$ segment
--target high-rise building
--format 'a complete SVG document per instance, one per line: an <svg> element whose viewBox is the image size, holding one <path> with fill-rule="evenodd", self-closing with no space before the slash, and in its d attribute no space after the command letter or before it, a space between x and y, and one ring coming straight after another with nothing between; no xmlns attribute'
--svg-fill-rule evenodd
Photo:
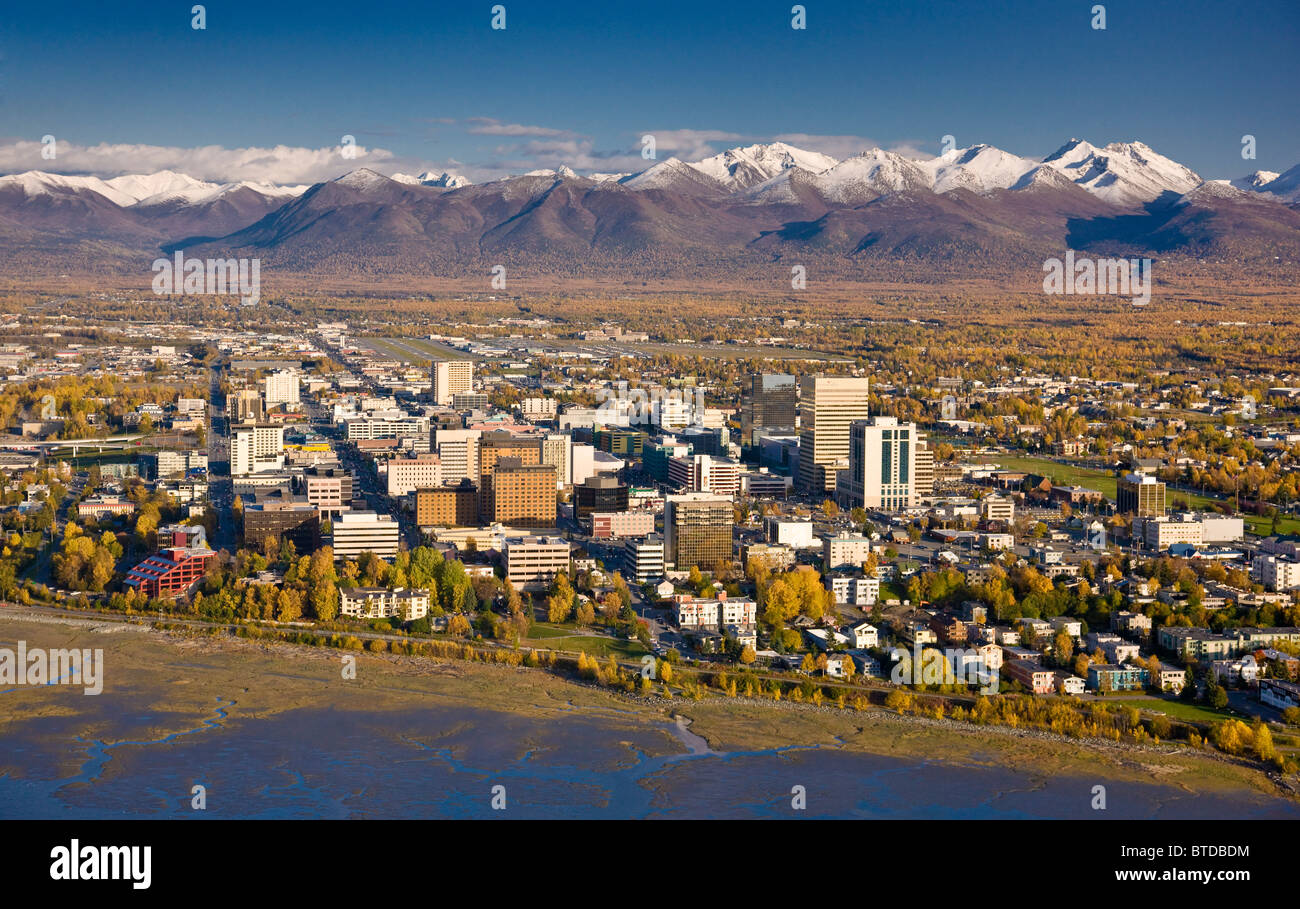
<svg viewBox="0 0 1300 909"><path fill-rule="evenodd" d="M643 584L663 576L665 569L665 545L664 538L657 534L651 534L641 539L630 538L624 542L623 571L630 583Z"/></svg>
<svg viewBox="0 0 1300 909"><path fill-rule="evenodd" d="M497 461L491 474L485 481L486 486L490 480L491 498L483 507L485 520L513 527L542 528L555 526L557 517L557 505L554 467L542 464L525 464L517 458L509 457Z"/></svg>
<svg viewBox="0 0 1300 909"><path fill-rule="evenodd" d="M582 484L575 487L575 518L579 519L596 512L623 512L628 510L629 496L628 487L619 481L617 477L608 475L596 475L589 478Z"/></svg>
<svg viewBox="0 0 1300 909"><path fill-rule="evenodd" d="M541 463L555 467L557 488L562 488L571 482L572 438L568 433L549 433L541 441Z"/></svg>
<svg viewBox="0 0 1300 909"><path fill-rule="evenodd" d="M1122 513L1134 513L1139 516L1156 516L1165 514L1166 508L1166 485L1153 476L1141 473L1128 473L1117 482L1117 512Z"/></svg>
<svg viewBox="0 0 1300 909"><path fill-rule="evenodd" d="M541 466L541 440L535 436L529 437L517 436L505 431L495 431L482 434L478 441L478 476L481 514L484 520L493 520L492 515L496 512L494 476L499 462L507 459L513 462L512 467ZM553 510L555 502L555 476L552 468L551 479L552 485L549 494ZM549 526L554 525L554 514L551 519Z"/></svg>
<svg viewBox="0 0 1300 909"><path fill-rule="evenodd" d="M934 488L936 472L935 467L935 452L928 441L918 437L916 444L913 485L913 491L916 498L928 497L934 495Z"/></svg>
<svg viewBox="0 0 1300 909"><path fill-rule="evenodd" d="M463 479L458 485L416 489L416 524L421 527L457 527L476 526L478 518L478 488L471 480Z"/></svg>
<svg viewBox="0 0 1300 909"><path fill-rule="evenodd" d="M742 410L742 437L744 446L756 446L762 435L791 435L795 432L797 407L796 382L794 376L783 374L753 375Z"/></svg>
<svg viewBox="0 0 1300 909"><path fill-rule="evenodd" d="M307 502L305 497L298 498L282 495L278 489L275 494L257 498L255 502L243 506L242 515L245 546L260 549L268 536L276 538L277 542L288 540L294 544L296 555L312 554L320 545L320 523L318 510Z"/></svg>
<svg viewBox="0 0 1300 909"><path fill-rule="evenodd" d="M299 391L299 376L297 372L290 370L278 370L265 376L263 380L265 401L268 407L284 404L296 405L300 402Z"/></svg>
<svg viewBox="0 0 1300 909"><path fill-rule="evenodd" d="M912 423L900 423L896 418L879 416L853 423L850 428L849 466L837 476L836 498L842 506L892 510L909 507L913 502L914 491L916 426Z"/></svg>
<svg viewBox="0 0 1300 909"><path fill-rule="evenodd" d="M433 447L441 460L441 480L443 484L453 485L465 478L477 484L479 479L479 440L482 434L480 430L456 429L438 429L434 438Z"/></svg>
<svg viewBox="0 0 1300 909"><path fill-rule="evenodd" d="M284 428L282 424L232 424L230 432L230 474L236 476L284 469Z"/></svg>
<svg viewBox="0 0 1300 909"><path fill-rule="evenodd" d="M370 552L382 559L394 559L399 550L400 529L398 523L391 515L383 515L370 511L348 511L341 514L332 521L332 539L333 553L336 560L356 558L363 552Z"/></svg>
<svg viewBox="0 0 1300 909"><path fill-rule="evenodd" d="M253 422L259 422L265 420L265 407L263 403L261 392L255 388L236 389L229 397L227 403L227 413L232 422L236 423Z"/></svg>
<svg viewBox="0 0 1300 909"><path fill-rule="evenodd" d="M324 516L336 515L351 508L354 492L354 483L352 473L347 469L316 466L305 468L302 479L303 487L308 502L319 509Z"/></svg>
<svg viewBox="0 0 1300 909"><path fill-rule="evenodd" d="M731 498L705 493L687 493L665 497L665 536L666 556L679 570L695 566L707 569L719 561L732 559L734 511Z"/></svg>
<svg viewBox="0 0 1300 909"><path fill-rule="evenodd" d="M437 454L426 453L410 458L396 458L388 460L386 464L387 494L394 497L399 497L423 487L436 487L442 485L441 459Z"/></svg>
<svg viewBox="0 0 1300 909"><path fill-rule="evenodd" d="M681 458L673 458L669 460L668 481L687 490L713 493L719 495L734 496L740 492L740 464L732 459L702 454L696 454Z"/></svg>
<svg viewBox="0 0 1300 909"><path fill-rule="evenodd" d="M869 418L868 379L864 377L804 376L800 383L800 434L797 485L800 492L816 497L835 492L837 472L848 467L850 424Z"/></svg>
<svg viewBox="0 0 1300 909"><path fill-rule="evenodd" d="M473 362L469 360L439 360L432 363L430 369L433 400L440 405L451 406L453 395L471 392L473 387Z"/></svg>

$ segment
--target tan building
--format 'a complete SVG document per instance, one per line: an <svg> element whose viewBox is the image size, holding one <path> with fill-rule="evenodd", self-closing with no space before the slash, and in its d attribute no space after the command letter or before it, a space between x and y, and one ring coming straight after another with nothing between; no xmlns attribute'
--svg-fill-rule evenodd
<svg viewBox="0 0 1300 909"><path fill-rule="evenodd" d="M570 564L570 543L561 537L534 536L507 537L504 544L504 558L507 578L518 590L546 590L559 572L568 572Z"/></svg>
<svg viewBox="0 0 1300 909"><path fill-rule="evenodd" d="M808 495L834 494L838 471L847 468L850 448L850 424L869 419L868 379L864 377L820 376L804 376L800 382L800 429L798 489Z"/></svg>
<svg viewBox="0 0 1300 909"><path fill-rule="evenodd" d="M490 502L484 504L484 519L509 526L539 528L556 526L557 506L554 466L539 464L525 464L514 458L503 458L495 463L490 479Z"/></svg>
<svg viewBox="0 0 1300 909"><path fill-rule="evenodd" d="M479 507L477 486L469 481L462 481L459 485L423 488L416 490L416 522L419 527L461 527L477 525Z"/></svg>
<svg viewBox="0 0 1300 909"><path fill-rule="evenodd" d="M453 395L469 393L473 388L473 362L469 360L433 361L430 368L432 395L438 405L451 406Z"/></svg>
<svg viewBox="0 0 1300 909"><path fill-rule="evenodd" d="M478 475L480 487L480 500L481 514L484 520L490 520L495 508L495 487L494 480L498 461L510 458L515 466L541 466L541 440L536 437L519 437L507 432L491 432L482 434L478 444ZM555 499L555 474L552 466L550 498L553 504Z"/></svg>

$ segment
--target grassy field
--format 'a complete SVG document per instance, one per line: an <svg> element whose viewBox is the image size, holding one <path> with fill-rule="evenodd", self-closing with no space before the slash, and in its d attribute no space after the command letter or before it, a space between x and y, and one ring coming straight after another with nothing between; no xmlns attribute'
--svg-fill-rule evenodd
<svg viewBox="0 0 1300 909"><path fill-rule="evenodd" d="M1117 478L1107 471L1062 464L1047 458L1027 456L1007 456L994 459L1004 469L1021 470L1049 477L1054 485L1076 485L1099 490L1112 501L1116 498ZM1227 503L1206 495L1179 489L1168 491L1167 500L1171 505L1176 500L1184 500L1195 510L1215 511ZM1243 516L1248 532L1262 536L1268 535L1272 526L1272 518L1247 514ZM1284 534L1300 533L1300 517L1285 515L1278 519L1278 532Z"/></svg>
<svg viewBox="0 0 1300 909"><path fill-rule="evenodd" d="M1194 722L1215 723L1225 719L1239 717L1237 713L1228 710L1220 711L1203 705L1170 699L1148 698L1144 699L1123 700L1122 705L1135 707L1141 710L1158 713L1163 713L1175 718Z"/></svg>

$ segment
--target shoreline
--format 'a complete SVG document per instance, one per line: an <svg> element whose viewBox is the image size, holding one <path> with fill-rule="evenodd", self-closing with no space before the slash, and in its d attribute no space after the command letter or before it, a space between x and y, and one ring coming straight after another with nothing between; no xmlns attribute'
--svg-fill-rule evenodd
<svg viewBox="0 0 1300 909"><path fill-rule="evenodd" d="M83 645L102 646L117 664L139 664L127 671L128 686L153 694L152 713L210 713L211 698L192 698L234 670L244 683L225 693L237 703L226 722L266 718L305 706L385 712L429 705L469 707L535 719L557 719L578 714L631 730L654 731L665 753L680 751L699 756L720 756L769 748L831 748L914 761L935 761L961 767L1010 767L1031 777L1059 775L1174 786L1187 794L1249 792L1295 804L1297 794L1259 768L1215 751L1066 737L1049 731L903 715L882 707L858 710L746 697L693 699L624 693L541 669L432 657L335 651L311 646L217 635L202 635L63 616L0 615L0 630L22 624L44 628L43 638L63 627ZM44 710L10 714L0 724L8 736L15 726L36 717L68 713L47 704ZM358 680L341 686L335 673L343 656L355 656ZM137 734L160 737L177 730L157 725ZM203 671L198 678L176 678L178 667ZM115 634L126 626L146 633L144 637ZM93 716L85 718L89 731L104 724ZM95 710L95 702L84 702L81 710Z"/></svg>

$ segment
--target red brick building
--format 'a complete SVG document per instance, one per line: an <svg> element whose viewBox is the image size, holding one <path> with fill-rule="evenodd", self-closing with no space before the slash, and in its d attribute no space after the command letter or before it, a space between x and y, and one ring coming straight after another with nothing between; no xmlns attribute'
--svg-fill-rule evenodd
<svg viewBox="0 0 1300 909"><path fill-rule="evenodd" d="M170 547L150 556L128 572L124 581L126 586L135 588L150 598L174 597L184 592L204 575L209 564L216 555L214 551L204 548Z"/></svg>

